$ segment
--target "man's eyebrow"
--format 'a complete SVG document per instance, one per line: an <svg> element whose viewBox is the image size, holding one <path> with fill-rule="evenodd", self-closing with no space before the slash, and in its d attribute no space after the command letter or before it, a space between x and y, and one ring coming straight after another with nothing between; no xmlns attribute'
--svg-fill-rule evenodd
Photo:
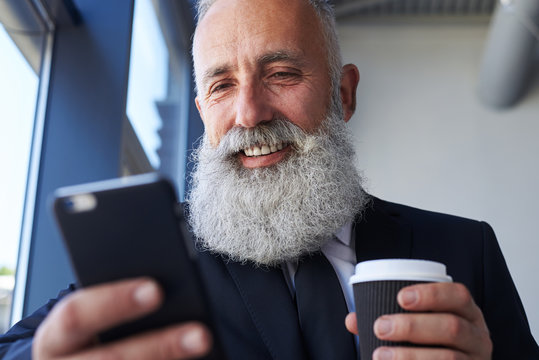
<svg viewBox="0 0 539 360"><path fill-rule="evenodd" d="M202 80L202 84L206 84L212 80L212 79L228 72L231 70L231 67L227 65L223 65L225 66L218 66L211 68L210 68L203 73Z"/></svg>
<svg viewBox="0 0 539 360"><path fill-rule="evenodd" d="M257 59L257 63L261 65L267 65L273 63L282 61L291 63L296 66L301 67L305 65L305 62L300 54L294 52L286 51L275 51L270 53L264 54Z"/></svg>

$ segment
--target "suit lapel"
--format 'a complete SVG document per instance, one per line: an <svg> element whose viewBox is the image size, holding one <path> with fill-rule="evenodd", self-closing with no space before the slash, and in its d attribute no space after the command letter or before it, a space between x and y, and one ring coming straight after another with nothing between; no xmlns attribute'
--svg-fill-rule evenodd
<svg viewBox="0 0 539 360"><path fill-rule="evenodd" d="M365 211L360 221L355 224L356 254L358 262L375 259L388 258L410 258L412 249L412 226L402 221L398 212L391 211L389 204L373 196L371 205Z"/></svg>
<svg viewBox="0 0 539 360"><path fill-rule="evenodd" d="M263 269L254 267L250 264L240 264L230 261L226 266L238 289L244 301L253 321L273 359L306 359L298 319L297 311L293 300L280 268Z"/></svg>

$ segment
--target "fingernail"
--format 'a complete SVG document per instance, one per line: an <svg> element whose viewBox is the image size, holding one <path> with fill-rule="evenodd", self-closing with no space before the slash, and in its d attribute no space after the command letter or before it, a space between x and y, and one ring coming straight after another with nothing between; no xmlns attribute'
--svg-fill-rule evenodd
<svg viewBox="0 0 539 360"><path fill-rule="evenodd" d="M405 306L409 306L412 305L417 302L418 298L418 296L417 291L413 290L404 290L399 293L400 298L400 303Z"/></svg>
<svg viewBox="0 0 539 360"><path fill-rule="evenodd" d="M159 290L156 284L148 281L144 283L137 288L134 293L134 298L137 303L142 306L147 307L154 305L158 299Z"/></svg>
<svg viewBox="0 0 539 360"><path fill-rule="evenodd" d="M198 353L205 350L205 339L204 332L200 327L196 327L191 329L182 335L180 339L180 343L183 349L191 353Z"/></svg>
<svg viewBox="0 0 539 360"><path fill-rule="evenodd" d="M380 348L376 350L373 357L376 360L389 360L393 359L393 352L391 349L385 348Z"/></svg>
<svg viewBox="0 0 539 360"><path fill-rule="evenodd" d="M392 320L385 318L380 318L374 323L375 333L378 335L384 335L389 334L392 330L393 324Z"/></svg>

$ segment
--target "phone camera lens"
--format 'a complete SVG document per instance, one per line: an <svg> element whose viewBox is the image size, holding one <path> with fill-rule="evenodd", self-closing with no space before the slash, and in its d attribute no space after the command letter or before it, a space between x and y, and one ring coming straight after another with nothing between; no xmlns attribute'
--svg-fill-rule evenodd
<svg viewBox="0 0 539 360"><path fill-rule="evenodd" d="M63 203L66 211L72 213L77 213L81 212L92 211L97 205L97 198L93 194L89 193L81 193L83 194L78 194L65 198Z"/></svg>

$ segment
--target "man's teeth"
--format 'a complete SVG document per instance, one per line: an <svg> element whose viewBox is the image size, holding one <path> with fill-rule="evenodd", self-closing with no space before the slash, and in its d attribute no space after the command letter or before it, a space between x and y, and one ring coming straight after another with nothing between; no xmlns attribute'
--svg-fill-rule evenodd
<svg viewBox="0 0 539 360"><path fill-rule="evenodd" d="M248 148L244 149L244 151L245 155L250 157L254 156L267 155L278 151L283 149L285 146L282 142L280 143L268 145L266 144L259 146L255 146Z"/></svg>

